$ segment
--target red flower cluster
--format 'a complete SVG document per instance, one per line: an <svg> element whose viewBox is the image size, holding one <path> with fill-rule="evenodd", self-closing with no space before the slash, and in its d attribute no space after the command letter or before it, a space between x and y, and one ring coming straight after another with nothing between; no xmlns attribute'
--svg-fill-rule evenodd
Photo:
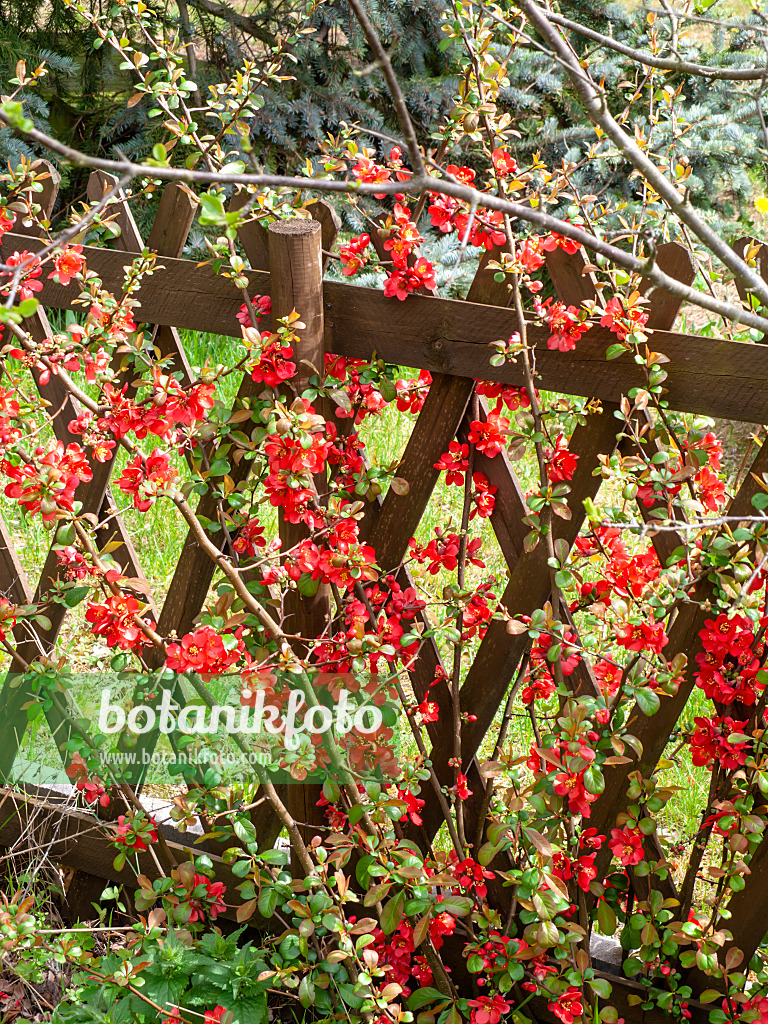
<svg viewBox="0 0 768 1024"><path fill-rule="evenodd" d="M704 766L711 770L713 761L717 761L724 769L731 770L743 765L751 752L751 743L743 740L730 740L731 735L743 735L748 725L748 720L739 721L727 716L713 718L697 717L693 720L696 728L690 739L692 761L695 766Z"/></svg>
<svg viewBox="0 0 768 1024"><path fill-rule="evenodd" d="M409 996L413 988L429 986L432 981L432 975L425 956L416 956L412 925L406 920L402 920L388 939L380 928L376 928L372 933L374 940L370 947L378 956L379 965L388 967L387 981L400 985L404 999ZM438 936L436 931L433 937L433 925L436 919L430 922L430 935L433 939Z"/></svg>
<svg viewBox="0 0 768 1024"><path fill-rule="evenodd" d="M207 681L213 676L225 673L242 658L244 646L240 637L231 633L220 634L209 626L201 626L193 632L183 636L179 643L168 644L166 667L176 672L183 673L193 671Z"/></svg>
<svg viewBox="0 0 768 1024"><path fill-rule="evenodd" d="M353 276L367 264L368 260L367 250L370 244L370 235L362 234L353 238L345 245L339 249L342 266L342 275Z"/></svg>
<svg viewBox="0 0 768 1024"><path fill-rule="evenodd" d="M232 545L235 552L239 554L244 554L251 558L255 556L257 547L265 547L267 542L264 536L264 530L258 518L254 517L248 519L241 525Z"/></svg>
<svg viewBox="0 0 768 1024"><path fill-rule="evenodd" d="M740 703L745 706L753 706L764 686L757 678L763 651L763 643L755 645L754 626L745 616L736 615L731 618L721 613L716 619L706 620L704 627L699 633L704 651L696 656L698 670L694 680L708 698L722 704Z"/></svg>
<svg viewBox="0 0 768 1024"><path fill-rule="evenodd" d="M634 652L649 651L659 654L668 641L668 637L664 631L664 624L651 621L635 623L627 622L614 627L617 643L626 649Z"/></svg>
<svg viewBox="0 0 768 1024"><path fill-rule="evenodd" d="M41 291L43 287L42 281L38 280L42 273L42 269L39 258L32 252L25 250L21 252L16 251L5 259L6 266L10 268L18 268L25 264L29 261L29 265L21 272L18 287L16 293L16 301L23 301L34 297L34 293ZM2 293L5 297L10 293L11 287L10 283L3 289ZM4 276L11 277L10 271L5 271Z"/></svg>
<svg viewBox="0 0 768 1024"><path fill-rule="evenodd" d="M408 381L402 380L397 381L395 385L397 396L396 402L398 410L415 414L420 412L426 399L432 379L431 374L426 370L421 370L417 379Z"/></svg>
<svg viewBox="0 0 768 1024"><path fill-rule="evenodd" d="M433 265L423 257L419 257L412 266L403 268L396 268L387 279L384 286L384 294L388 297L395 297L402 301L411 293L423 289L431 291L437 288Z"/></svg>
<svg viewBox="0 0 768 1024"><path fill-rule="evenodd" d="M494 457L506 447L506 439L509 433L510 421L496 410L489 413L486 421L472 421L470 425L469 441L476 446L477 450L490 458Z"/></svg>
<svg viewBox="0 0 768 1024"><path fill-rule="evenodd" d="M641 308L642 296L636 290L626 300L614 295L608 302L600 322L602 326L607 328L616 335L619 341L625 341L629 334L643 329L648 319L648 313Z"/></svg>
<svg viewBox="0 0 768 1024"><path fill-rule="evenodd" d="M89 483L93 476L84 451L78 444L70 444L65 448L63 442L54 442L47 450L38 446L29 462L19 465L3 460L0 467L12 481L4 489L5 496L15 500L31 514L40 513L44 522L50 522L56 519L60 511L72 512L76 489L81 482Z"/></svg>
<svg viewBox="0 0 768 1024"><path fill-rule="evenodd" d="M137 623L141 607L137 599L130 595L120 594L111 596L102 604L89 602L85 616L86 621L92 624L94 634L103 637L107 646L128 650L138 649L150 642ZM151 624L146 620L141 620L147 627Z"/></svg>
<svg viewBox="0 0 768 1024"><path fill-rule="evenodd" d="M644 859L643 835L638 829L630 829L625 826L621 829L617 828L612 829L608 844L614 856L619 858L623 866L634 866Z"/></svg>
<svg viewBox="0 0 768 1024"><path fill-rule="evenodd" d="M146 459L138 455L128 464L117 482L118 487L125 493L132 495L133 507L140 511L148 511L157 496L168 492L177 476L177 470L170 465L170 456L156 449Z"/></svg>
<svg viewBox="0 0 768 1024"><path fill-rule="evenodd" d="M277 335L265 334L262 339L265 343L260 352L258 360L255 365L251 367L251 377L257 383L263 383L272 387L279 387L287 380L293 377L296 372L296 364L292 362L293 350L291 345L283 343L282 339Z"/></svg>
<svg viewBox="0 0 768 1024"><path fill-rule="evenodd" d="M435 575L442 569L452 571L457 568L460 548L460 539L458 534L452 533L446 533L437 526L434 532L438 535L424 547L420 546L414 537L409 542L409 547L413 558L420 564L428 563L427 570L430 574ZM484 564L477 555L482 547L482 541L481 537L475 537L467 545L467 562L481 568L485 568Z"/></svg>
<svg viewBox="0 0 768 1024"><path fill-rule="evenodd" d="M257 324L265 317L270 315L272 310L271 299L269 295L254 295L251 303L253 307ZM247 303L244 303L240 308L237 315L237 319L244 327L249 328L255 326L252 322Z"/></svg>
<svg viewBox="0 0 768 1024"><path fill-rule="evenodd" d="M536 312L547 324L551 332L546 345L551 350L566 352L574 350L578 341L583 334L590 330L591 325L586 319L588 314L584 311L580 311L576 306L570 305L548 298L542 304L538 299L534 300Z"/></svg>

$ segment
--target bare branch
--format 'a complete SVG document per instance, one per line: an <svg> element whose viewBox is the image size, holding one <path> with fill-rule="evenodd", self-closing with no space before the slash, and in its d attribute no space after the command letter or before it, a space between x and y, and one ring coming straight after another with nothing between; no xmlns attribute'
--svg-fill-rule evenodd
<svg viewBox="0 0 768 1024"><path fill-rule="evenodd" d="M408 182L409 190L430 192L448 195L479 208L498 210L516 220L530 223L543 232L556 232L573 240L624 269L648 279L655 286L662 288L692 304L708 310L734 323L738 323L768 333L768 318L699 291L662 272L651 260L640 259L574 224L546 213L446 179L434 177L425 172L413 176ZM67 146L35 128L26 130L17 128L0 109L0 122L14 128L24 136L37 142L73 165L97 168L121 175L204 184L241 185L348 194L381 195L402 192L405 186L402 181L363 183L355 181L259 174L230 174L173 167L138 164L126 159L114 160L89 156ZM717 235L718 250L724 249L733 257L733 253ZM750 271L750 280L757 277Z"/></svg>
<svg viewBox="0 0 768 1024"><path fill-rule="evenodd" d="M714 80L743 81L764 80L768 75L768 67L750 68L718 68L685 61L674 57L658 57L646 51L636 50L589 28L553 12L547 12L548 19L552 22L628 57L637 63L667 71L695 75Z"/></svg>
<svg viewBox="0 0 768 1024"><path fill-rule="evenodd" d="M381 69L394 104L401 130L406 142L411 163L414 171L424 174L424 167L421 152L403 94L389 58L378 36L374 27L363 8L359 0L348 0L349 6L359 23L369 45L376 56L378 64Z"/></svg>
<svg viewBox="0 0 768 1024"><path fill-rule="evenodd" d="M605 95L582 66L577 56L561 33L551 25L549 13L530 0L522 0L522 9L565 68L589 116L615 144L624 157L637 169L665 203L694 233L721 262L728 269L743 281L754 294L768 307L768 285L756 271L748 266L719 235L693 209L687 200L614 119L606 103Z"/></svg>

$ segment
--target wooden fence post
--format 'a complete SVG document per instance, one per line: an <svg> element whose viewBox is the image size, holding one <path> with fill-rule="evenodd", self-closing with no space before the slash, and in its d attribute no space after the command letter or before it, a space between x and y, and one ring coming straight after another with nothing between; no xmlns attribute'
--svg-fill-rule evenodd
<svg viewBox="0 0 768 1024"><path fill-rule="evenodd" d="M272 224L269 229L270 287L273 323L295 310L305 327L299 331L300 341L293 352L298 371L291 382L299 396L312 376L323 372L324 356L324 332L322 268L322 226L315 220L296 219ZM322 584L314 596L306 598L297 591L288 591L284 605L286 631L308 639L320 636L327 630L330 619L330 588ZM316 784L304 785L285 785L284 794L286 806L296 821L302 825L301 833L306 843L317 833L325 818L317 804L323 788ZM290 524L280 515L279 532L283 551L287 551L309 535L304 524ZM296 653L304 657L307 649L304 644L295 643ZM316 478L317 491L324 491L325 476ZM326 415L328 410L317 408L319 414Z"/></svg>

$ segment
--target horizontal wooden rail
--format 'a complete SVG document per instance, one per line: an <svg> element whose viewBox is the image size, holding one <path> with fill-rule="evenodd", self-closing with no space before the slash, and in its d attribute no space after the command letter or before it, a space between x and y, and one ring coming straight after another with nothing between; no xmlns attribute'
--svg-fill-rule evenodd
<svg viewBox="0 0 768 1024"><path fill-rule="evenodd" d="M385 297L382 291L336 282L324 281L326 351L368 360L375 355L387 362L459 376L524 385L521 365L490 366L489 344L509 338L516 330L514 313L506 308L412 294L403 302ZM667 396L671 409L756 423L768 422L768 346L655 331L651 348L667 356ZM136 317L144 322L237 337L241 331L236 315L243 298L229 279L216 275L211 265L162 257L163 272L147 278L138 295L141 305ZM573 353L551 352L545 345L550 332L538 324L529 325L529 341L537 346L538 385L548 390L594 398L613 403L632 388L645 385L644 375L628 353L608 363L604 353L617 338L599 325L582 337ZM106 287L120 293L128 258L124 252L85 246L88 268L100 275ZM38 298L48 308L77 309L78 288L74 283L66 288L46 279ZM0 253L4 259L14 251L39 247L39 239L7 232L3 238ZM251 294L269 294L269 273L247 270Z"/></svg>
<svg viewBox="0 0 768 1024"><path fill-rule="evenodd" d="M122 883L129 889L137 889L133 870L127 866L121 871L116 870L113 863L116 852L104 830L104 824L88 811L75 809L69 804L41 796L33 796L6 788L0 788L0 849L12 850L21 858L25 856L25 835L29 834L29 857L38 859L44 854L52 861L111 882ZM237 908L244 902L235 888L244 881L233 874L231 868L219 857L202 849L182 845L166 836L167 847L180 865L194 856L205 853L212 863L215 880L226 884L224 900L227 905L222 917L235 921ZM133 863L138 857L139 870L151 880L161 877L156 860L148 850L131 856ZM252 926L269 928L269 923L257 913L248 920ZM167 832L163 825L158 825L160 831Z"/></svg>

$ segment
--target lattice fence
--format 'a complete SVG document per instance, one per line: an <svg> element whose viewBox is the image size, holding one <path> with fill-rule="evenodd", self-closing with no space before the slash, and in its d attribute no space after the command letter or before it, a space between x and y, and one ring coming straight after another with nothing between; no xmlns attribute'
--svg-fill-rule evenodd
<svg viewBox="0 0 768 1024"><path fill-rule="evenodd" d="M524 384L520 367L489 365L489 345L515 331L506 288L486 265L496 254L486 254L465 302L418 295L399 303L374 290L322 279L323 258L333 247L339 223L326 203L310 206L313 219L273 226L268 232L256 222L240 229L240 240L250 262L249 294L270 294L277 318L297 308L305 324L303 358L317 366L324 352L430 370L434 379L399 466L398 476L409 482L408 494L389 493L368 507L361 532L375 550L379 566L396 571L403 587L413 584L403 560L439 477L435 464L454 438L466 443L473 404L483 418L488 410L473 396L475 379ZM183 186L166 186L157 217L145 243L126 204L113 207L122 231L113 249L86 247L87 266L119 293L128 255L154 249L164 270L145 280L138 295L144 322L155 325L155 344L189 383L192 374L178 332L183 329L240 337L237 314L242 298L232 282L208 266L180 259L195 213L195 202ZM672 409L759 424L768 423L768 347L673 333L680 300L656 289L649 297L653 348L668 356L666 388ZM603 411L576 428L569 446L579 457L569 500L573 518L555 521L557 537L571 547L584 523L584 500L595 497L601 481L598 459L615 451L620 426L613 414L622 395L646 382L630 355L606 363L605 350L614 337L595 325L572 353L549 352L546 328L531 323L528 337L536 346L540 388L600 400ZM461 687L461 709L475 717L463 726L462 755L472 795L465 808L468 834L473 836L487 809L486 786L475 758L530 640L507 633L504 622L492 621ZM550 582L544 545L525 551L527 509L515 471L504 454L491 460L478 451L475 465L498 491L491 522L510 574L500 602L515 616L529 614L549 600ZM652 773L693 690L691 671L675 696L663 701L656 716L636 715L635 734L642 745L643 757L605 769L606 788L593 805L591 825L604 832L626 805L629 773ZM189 534L162 608L151 608L160 635L189 632L204 607L216 568ZM764 936L768 906L768 839L761 841L744 888L730 899L734 941L749 957ZM84 510L104 523L99 542L121 541L114 554L130 577L143 579L140 560L116 510L109 484L112 463L93 462L93 481L78 492ZM59 572L53 550L34 588L27 580L8 531L0 519L0 590L18 604L43 601ZM33 696L13 672L6 679L0 700L0 774L8 778L27 720L24 706ZM576 305L597 295L582 252L569 256L555 249L546 266L559 299ZM693 666L711 584L703 579L692 602L680 609L669 630L668 659L681 650ZM296 598L288 610L299 634L319 636L332 611L322 588L313 600ZM19 653L29 662L53 649L65 618L64 604L50 605L51 629L16 636ZM58 413L53 421L58 439L74 441L66 426L78 410L55 376L39 390ZM429 640L409 672L417 700L423 699L442 661L437 644ZM749 515L757 477L768 470L768 448L761 449L729 508L730 516ZM661 245L657 263L669 274L688 284L695 278L690 257L681 246ZM453 740L449 727L430 724L431 757L439 777L448 776ZM40 301L48 309L71 309L75 291L46 280ZM433 836L441 821L438 803L428 800L423 813L425 831L413 827L405 833L418 844ZM260 842L272 846L281 824L265 803L254 816ZM56 704L47 712L48 724L62 752L72 729L64 708ZM294 815L312 827L314 798L291 786ZM672 532L657 533L653 541L662 565L682 541ZM570 679L576 693L600 693L584 661ZM2 255L36 247L34 238L8 232L2 240ZM445 683L428 691L440 706L443 722L451 722L451 691ZM24 325L38 341L51 332L42 310ZM198 515L215 520L218 506L212 489L199 500ZM100 198L111 181L98 171L90 178L89 197ZM492 896L496 906L509 909L510 891L497 882ZM43 205L50 212L56 196L56 178L50 175ZM246 375L237 403L246 403L258 387ZM243 458L231 471L236 484L247 475L251 463ZM634 878L637 899L647 897L647 881ZM148 732L139 741L150 750L158 735ZM290 542L294 528L282 522L281 535ZM149 651L150 667L159 667L157 652ZM130 781L142 784L140 766ZM665 895L677 895L670 878ZM210 535L221 546L221 531Z"/></svg>

